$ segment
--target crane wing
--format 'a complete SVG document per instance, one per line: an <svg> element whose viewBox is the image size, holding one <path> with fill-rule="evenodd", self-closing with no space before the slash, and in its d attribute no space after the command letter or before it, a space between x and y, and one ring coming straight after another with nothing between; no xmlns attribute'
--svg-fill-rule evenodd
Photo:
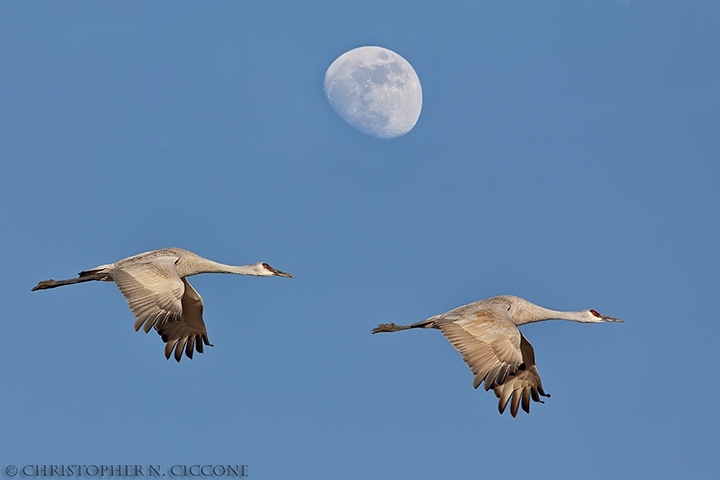
<svg viewBox="0 0 720 480"><path fill-rule="evenodd" d="M514 375L508 377L505 382L494 387L494 391L499 400L498 408L500 413L503 413L509 401L511 401L510 408L511 416L516 417L518 410L518 406L522 401L522 408L526 413L530 413L530 398L536 402L545 403L539 398L540 396L551 397L543 389L539 374L535 364L534 351L532 346L521 333L520 336L521 342L520 347L522 354L523 362Z"/></svg>
<svg viewBox="0 0 720 480"><path fill-rule="evenodd" d="M485 390L492 388L499 399L498 409L502 415L509 401L511 416L516 417L520 405L528 414L530 409L530 398L537 402L541 402L539 395L550 397L543 390L538 371L536 367L533 348L514 324L498 316L492 311L480 311L470 320L461 319L438 325L445 336L461 354L475 376L473 384L476 389L483 381Z"/></svg>
<svg viewBox="0 0 720 480"><path fill-rule="evenodd" d="M202 298L187 280L183 277L184 293L181 300L182 306L182 321L170 323L166 322L155 327L166 344L165 349L165 356L169 359L174 350L174 359L180 363L184 351L188 358L192 358L194 350L203 354L203 345L213 346L208 339L206 327L202 318L203 305Z"/></svg>
<svg viewBox="0 0 720 480"><path fill-rule="evenodd" d="M111 268L109 274L127 300L128 306L136 318L134 325L136 332L141 326L146 333L154 326L159 326L167 322L175 322L182 319L182 305L181 301L185 287L175 268L176 256L167 256L165 257L154 257L151 261Z"/></svg>
<svg viewBox="0 0 720 480"><path fill-rule="evenodd" d="M503 383L508 375L514 374L523 361L520 349L520 333L516 326L492 311L478 311L471 320L463 318L449 322L439 323L438 326L449 341L461 354L475 376L473 385L476 389L484 381L485 391Z"/></svg>

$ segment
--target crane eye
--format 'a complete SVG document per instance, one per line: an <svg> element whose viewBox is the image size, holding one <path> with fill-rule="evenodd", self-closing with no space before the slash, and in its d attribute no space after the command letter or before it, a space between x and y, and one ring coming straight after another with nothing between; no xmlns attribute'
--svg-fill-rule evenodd
<svg viewBox="0 0 720 480"><path fill-rule="evenodd" d="M270 271L272 271L274 270L270 265L266 263L262 263L262 266L266 269Z"/></svg>
<svg viewBox="0 0 720 480"><path fill-rule="evenodd" d="M599 318L603 318L601 317L603 316L596 311L592 309L588 311L590 311L590 313Z"/></svg>

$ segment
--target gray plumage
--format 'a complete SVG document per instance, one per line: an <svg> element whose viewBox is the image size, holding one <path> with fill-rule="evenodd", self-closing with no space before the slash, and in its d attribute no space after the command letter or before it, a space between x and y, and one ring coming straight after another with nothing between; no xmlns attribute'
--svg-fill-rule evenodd
<svg viewBox="0 0 720 480"><path fill-rule="evenodd" d="M101 265L92 269L80 272L78 278L57 281L49 280L39 282L32 290L48 289L60 286L91 281L114 281L125 297L129 308L136 318L134 325L136 331L142 327L145 333L154 327L165 343L165 355L167 359L174 353L174 357L179 363L184 352L188 358L193 358L193 350L203 354L203 345L211 346L202 316L203 306L202 299L185 277L205 273L222 273L259 276L274 276L293 277L293 275L275 269L263 262L242 266L226 265L209 260L181 248L166 248L138 254L111 264Z"/></svg>
<svg viewBox="0 0 720 480"><path fill-rule="evenodd" d="M516 417L519 406L529 414L531 400L542 403L540 396L550 397L543 388L536 365L533 347L521 333L518 326L534 322L553 319L568 320L586 323L613 322L623 322L618 318L604 316L593 310L566 312L546 309L516 296L504 295L475 302L411 325L380 324L372 333L387 332L417 328L438 328L460 353L474 375L473 387L483 384L486 391L492 388L499 400L498 409L502 415L509 402L511 415Z"/></svg>

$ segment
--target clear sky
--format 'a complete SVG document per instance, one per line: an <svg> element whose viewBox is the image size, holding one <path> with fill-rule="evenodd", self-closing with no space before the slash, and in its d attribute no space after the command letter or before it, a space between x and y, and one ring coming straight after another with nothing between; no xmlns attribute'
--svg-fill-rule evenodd
<svg viewBox="0 0 720 480"><path fill-rule="evenodd" d="M0 298L3 344L0 354L0 457L2 472L9 464L247 464L252 479L719 478L720 415L714 404L720 393L717 370L720 207L720 5L716 2L563 1L367 2L156 1L152 2L0 2ZM515 418L498 414L494 394L472 389L472 374L440 332L429 330L370 335L378 322L412 323L474 300L511 293L555 310L595 309L626 323L591 325L552 321L524 327L550 399ZM192 282L203 297L211 348L192 360L166 361L158 335L133 332L133 318L115 285L92 283L30 293L38 280L74 277L78 271L152 249L178 245L220 262L242 264L263 261L298 276L294 279L203 275ZM395 50L412 64L423 85L423 110L415 129L403 137L386 141L360 134L336 115L322 92L325 69L343 52L367 44Z"/></svg>

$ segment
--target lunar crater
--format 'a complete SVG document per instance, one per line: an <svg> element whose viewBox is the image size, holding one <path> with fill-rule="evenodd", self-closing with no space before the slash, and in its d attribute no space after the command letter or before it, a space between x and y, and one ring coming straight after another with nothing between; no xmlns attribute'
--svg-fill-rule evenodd
<svg viewBox="0 0 720 480"><path fill-rule="evenodd" d="M410 64L402 57L393 51L379 47L360 47L347 52L334 61L326 72L324 86L327 97L334 110L347 122L362 132L380 138L394 138L408 133L416 124L422 108L422 92L418 76Z"/></svg>

